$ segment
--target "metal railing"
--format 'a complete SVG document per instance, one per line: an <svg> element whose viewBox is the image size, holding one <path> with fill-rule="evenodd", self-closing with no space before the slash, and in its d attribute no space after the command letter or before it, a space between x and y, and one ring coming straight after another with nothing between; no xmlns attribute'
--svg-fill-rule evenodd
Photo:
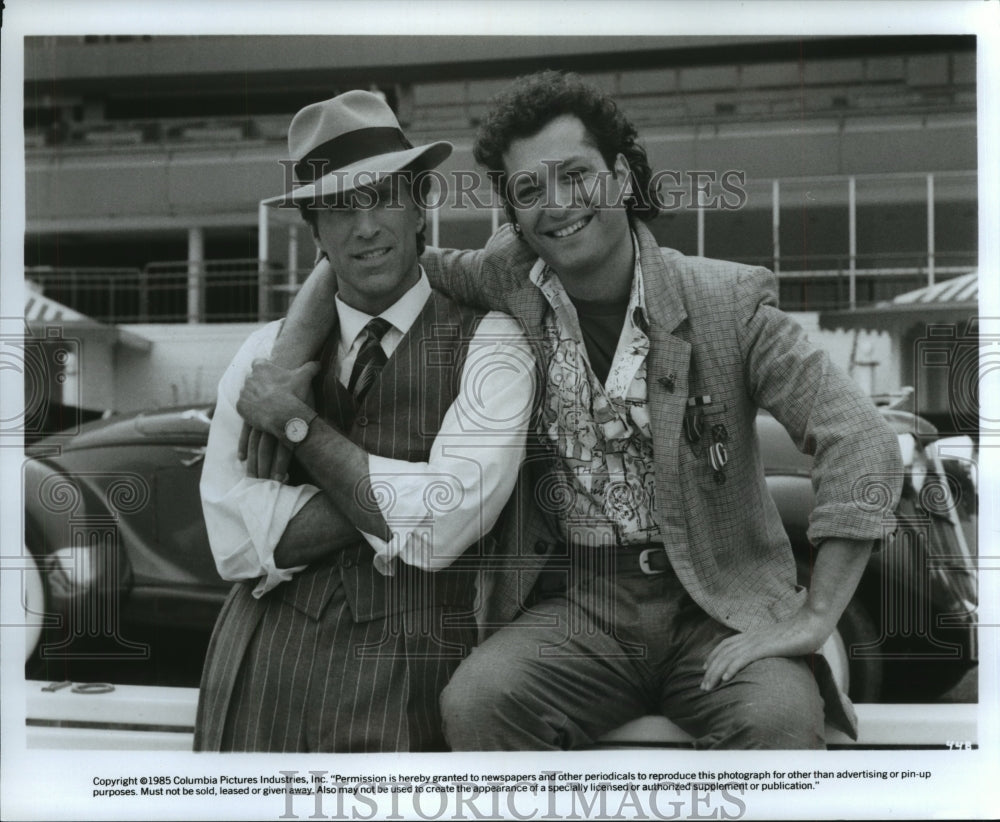
<svg viewBox="0 0 1000 822"><path fill-rule="evenodd" d="M260 264L255 258L196 262L180 261L150 263L142 268L28 268L25 272L26 279L40 286L44 295L95 320L107 323L173 323L269 321L283 315L297 286L288 286L288 271L273 263ZM307 275L307 271L300 274L300 281Z"/></svg>
<svg viewBox="0 0 1000 822"><path fill-rule="evenodd" d="M109 323L186 323L262 322L282 317L309 270L289 270L274 263L260 264L255 258L226 260L159 262L141 268L27 268L25 277L42 288L44 295L98 321ZM841 309L849 306L852 272L847 255L827 255L805 258L783 257L779 281L781 304L786 310L805 311ZM924 259L918 251L911 254L878 254L857 256L853 273L856 305L872 304L927 285L927 268L915 261ZM949 264L935 266L938 281L969 272L976 266L975 253L958 253L940 256ZM772 258L747 258L738 262L773 267ZM909 256L915 264L898 265Z"/></svg>
<svg viewBox="0 0 1000 822"><path fill-rule="evenodd" d="M977 253L970 251L941 252L928 261L927 253L915 252L886 252L857 255L852 259L850 254L782 255L779 262L773 256L744 258L736 261L767 267L779 273L780 304L785 310L800 311L832 310L867 306L892 299L898 295L924 287L933 281L944 281L973 271L977 264Z"/></svg>

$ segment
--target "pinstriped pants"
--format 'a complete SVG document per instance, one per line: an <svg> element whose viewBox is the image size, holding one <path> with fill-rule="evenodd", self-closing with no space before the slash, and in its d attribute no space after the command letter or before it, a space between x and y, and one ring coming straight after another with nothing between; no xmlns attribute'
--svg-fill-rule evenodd
<svg viewBox="0 0 1000 822"><path fill-rule="evenodd" d="M398 613L356 624L340 584L317 620L283 600L278 589L257 600L251 595L252 583L239 583L228 598L213 633L202 681L195 738L195 750L298 752L367 752L447 750L440 727L439 694L475 638L474 629L442 627L447 609L441 607Z"/></svg>

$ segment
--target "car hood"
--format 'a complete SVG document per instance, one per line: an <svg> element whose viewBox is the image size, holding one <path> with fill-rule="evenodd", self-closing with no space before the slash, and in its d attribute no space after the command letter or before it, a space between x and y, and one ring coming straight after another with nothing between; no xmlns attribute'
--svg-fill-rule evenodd
<svg viewBox="0 0 1000 822"><path fill-rule="evenodd" d="M121 445L144 444L153 441L203 445L207 440L212 408L204 406L189 407L147 411L125 415L114 415L108 418L84 424L74 436L68 438L65 433L50 436L39 441L26 449L29 454L33 452L51 452L56 445L61 453L79 450Z"/></svg>

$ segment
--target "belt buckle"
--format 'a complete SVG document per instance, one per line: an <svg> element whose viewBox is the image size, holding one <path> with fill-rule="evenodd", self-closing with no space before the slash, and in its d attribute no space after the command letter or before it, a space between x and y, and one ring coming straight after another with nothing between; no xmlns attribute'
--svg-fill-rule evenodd
<svg viewBox="0 0 1000 822"><path fill-rule="evenodd" d="M651 567L649 563L649 556L655 551L663 552L663 548L647 548L642 551L639 556L639 566L642 572L647 575L660 575L665 573L665 569L656 570Z"/></svg>

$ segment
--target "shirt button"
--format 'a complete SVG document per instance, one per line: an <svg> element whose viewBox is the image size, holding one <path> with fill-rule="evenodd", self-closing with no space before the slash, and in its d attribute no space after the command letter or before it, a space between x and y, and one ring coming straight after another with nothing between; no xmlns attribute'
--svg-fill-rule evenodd
<svg viewBox="0 0 1000 822"><path fill-rule="evenodd" d="M368 422L368 417L361 415L355 418L355 424L359 426L359 427L363 427L367 426Z"/></svg>

